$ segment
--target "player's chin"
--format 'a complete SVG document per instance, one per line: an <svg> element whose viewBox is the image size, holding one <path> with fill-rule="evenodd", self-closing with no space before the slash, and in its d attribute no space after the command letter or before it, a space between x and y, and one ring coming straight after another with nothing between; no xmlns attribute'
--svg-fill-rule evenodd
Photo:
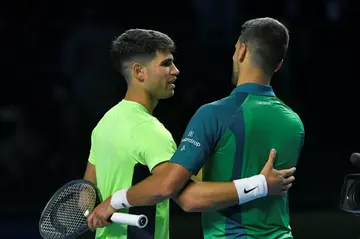
<svg viewBox="0 0 360 239"><path fill-rule="evenodd" d="M171 90L166 91L168 92L164 92L164 94L160 95L162 96L158 98L161 99L166 99L172 97L174 94L174 90L173 89Z"/></svg>

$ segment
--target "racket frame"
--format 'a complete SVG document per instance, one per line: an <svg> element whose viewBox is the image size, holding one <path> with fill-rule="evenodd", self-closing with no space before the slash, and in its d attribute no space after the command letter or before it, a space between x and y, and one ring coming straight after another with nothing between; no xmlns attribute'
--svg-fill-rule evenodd
<svg viewBox="0 0 360 239"><path fill-rule="evenodd" d="M79 184L87 184L89 185L95 190L96 194L95 208L97 205L101 203L101 196L97 187L91 182L87 180L81 179L77 179L68 182L58 189L49 200L43 210L40 217L39 224L39 229L40 235L44 238L46 238L41 229L41 225L44 219L45 215L45 214L48 210L49 205L51 205L65 189L72 185ZM81 234L82 234L89 230L88 226L89 225L85 224L82 226L75 232L70 235L63 238L61 239L71 239L75 238Z"/></svg>

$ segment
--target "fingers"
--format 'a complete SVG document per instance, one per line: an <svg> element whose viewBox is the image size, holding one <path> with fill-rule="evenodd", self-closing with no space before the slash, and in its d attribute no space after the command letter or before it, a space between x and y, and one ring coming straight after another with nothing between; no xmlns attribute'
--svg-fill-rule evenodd
<svg viewBox="0 0 360 239"><path fill-rule="evenodd" d="M289 184L285 185L284 185L282 190L280 194L281 195L286 195L291 187L292 187L292 183Z"/></svg>
<svg viewBox="0 0 360 239"><path fill-rule="evenodd" d="M93 226L96 228L101 228L106 226L110 224L109 222L101 218L96 218L98 219L94 222Z"/></svg>
<svg viewBox="0 0 360 239"><path fill-rule="evenodd" d="M265 167L271 167L272 169L273 165L274 161L275 161L276 155L276 150L274 149L273 148L270 152L267 163L266 163Z"/></svg>
<svg viewBox="0 0 360 239"><path fill-rule="evenodd" d="M287 178L284 178L282 183L285 185L290 184L293 182L294 182L295 178L294 176L291 176Z"/></svg>
<svg viewBox="0 0 360 239"><path fill-rule="evenodd" d="M108 221L93 213L88 217L88 226L91 231L95 231L96 229L97 228L101 228L107 226L111 224L112 223Z"/></svg>
<svg viewBox="0 0 360 239"><path fill-rule="evenodd" d="M296 170L296 169L294 166L293 168L282 170L279 171L282 176L286 178L294 174Z"/></svg>
<svg viewBox="0 0 360 239"><path fill-rule="evenodd" d="M107 226L111 224L108 220L102 219L100 223L102 223L98 226L101 227L99 226L103 227Z"/></svg>
<svg viewBox="0 0 360 239"><path fill-rule="evenodd" d="M292 183L288 183L290 184L285 185L282 190L282 191L286 191L285 192L289 190L292 186Z"/></svg>
<svg viewBox="0 0 360 239"><path fill-rule="evenodd" d="M93 225L93 221L94 215L95 214L91 213L90 216L89 215L87 222L88 220L88 226L91 231L94 231L95 229Z"/></svg>

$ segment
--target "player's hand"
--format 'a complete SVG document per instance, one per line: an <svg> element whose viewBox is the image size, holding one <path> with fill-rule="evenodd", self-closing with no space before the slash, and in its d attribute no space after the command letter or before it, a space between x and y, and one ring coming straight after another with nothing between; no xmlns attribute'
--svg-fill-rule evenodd
<svg viewBox="0 0 360 239"><path fill-rule="evenodd" d="M111 216L115 211L116 210L112 208L110 204L111 197L109 197L109 198L99 204L88 217L88 226L91 231L93 231L97 228L102 228L112 223L108 220Z"/></svg>
<svg viewBox="0 0 360 239"><path fill-rule="evenodd" d="M267 162L263 168L261 172L265 177L267 181L268 189L268 195L283 195L290 189L295 178L293 175L296 169L295 167L288 169L280 170L276 170L273 166L276 156L276 152L273 148L270 153L269 158Z"/></svg>

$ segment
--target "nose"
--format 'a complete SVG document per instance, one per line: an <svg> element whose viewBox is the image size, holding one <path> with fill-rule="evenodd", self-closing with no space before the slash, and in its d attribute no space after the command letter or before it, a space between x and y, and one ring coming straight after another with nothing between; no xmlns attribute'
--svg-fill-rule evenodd
<svg viewBox="0 0 360 239"><path fill-rule="evenodd" d="M175 65L174 63L172 71L173 76L174 75L178 75L180 73L178 69Z"/></svg>

